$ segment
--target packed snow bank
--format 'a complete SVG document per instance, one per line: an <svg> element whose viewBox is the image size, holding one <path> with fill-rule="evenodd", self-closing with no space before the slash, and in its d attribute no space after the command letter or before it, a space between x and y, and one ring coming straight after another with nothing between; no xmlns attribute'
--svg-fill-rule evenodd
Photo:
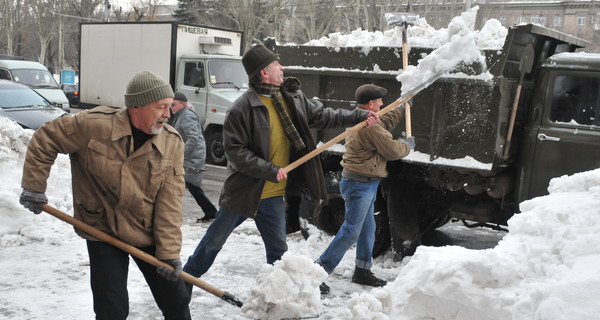
<svg viewBox="0 0 600 320"><path fill-rule="evenodd" d="M471 250L460 247L420 247L393 283L380 290L374 290L369 294L356 295L350 302L347 309L339 311L338 315L345 319L365 319L362 315L369 314L371 319L451 319L455 320L486 319L594 319L600 312L600 306L596 301L600 291L600 179L600 169L553 179L550 184L549 195L526 201L521 204L522 213L514 216L509 222L509 232L495 248L481 251Z"/></svg>
<svg viewBox="0 0 600 320"><path fill-rule="evenodd" d="M297 254L286 252L280 260L271 265L263 265L261 271L256 280L256 286L251 289L251 296L241 309L251 319L271 319L294 318L319 315L322 307L319 286L328 276L323 268L314 263L307 251L303 249Z"/></svg>
<svg viewBox="0 0 600 320"><path fill-rule="evenodd" d="M476 6L452 19L447 28L436 29L429 25L425 18L420 18L416 24L407 28L407 43L409 47L420 47L437 48L453 40L453 39L475 31L475 24L477 13L480 7ZM402 27L398 26L382 32L381 31L369 32L360 28L347 34L343 34L338 32L329 34L328 36L318 39L312 40L304 44L310 46L345 47L362 47L367 48L380 46L387 47L402 47ZM483 28L477 32L475 41L479 49L502 49L508 30L496 19L489 19L485 24ZM368 54L368 49L364 49L366 54Z"/></svg>

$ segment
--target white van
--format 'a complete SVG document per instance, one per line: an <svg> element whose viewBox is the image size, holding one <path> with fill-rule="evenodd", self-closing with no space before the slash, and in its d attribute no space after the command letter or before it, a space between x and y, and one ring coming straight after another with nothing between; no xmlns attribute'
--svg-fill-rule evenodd
<svg viewBox="0 0 600 320"><path fill-rule="evenodd" d="M55 80L52 75L46 67L38 62L19 60L0 60L0 79L5 79L10 80L28 85L42 96L51 102L56 106L70 113L70 105L68 99Z"/></svg>

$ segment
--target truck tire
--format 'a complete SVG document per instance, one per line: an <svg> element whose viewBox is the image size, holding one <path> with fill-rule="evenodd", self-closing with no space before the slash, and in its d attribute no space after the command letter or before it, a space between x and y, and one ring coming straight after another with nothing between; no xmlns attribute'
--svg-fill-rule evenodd
<svg viewBox="0 0 600 320"><path fill-rule="evenodd" d="M321 230L326 232L331 235L335 235L345 220L345 203L340 193L328 193L328 205L323 207L319 215L316 220L316 226ZM375 205L375 220L376 224L375 235L375 241L373 251L373 257L375 258L386 252L391 246L391 237L389 227L389 222L386 209L381 207L385 207L386 204L384 200L377 198Z"/></svg>
<svg viewBox="0 0 600 320"><path fill-rule="evenodd" d="M378 196L376 200L374 209L375 213L375 221L376 225L375 234L375 240L372 255L374 259L384 254L391 246L391 235L389 225L389 219L387 211L387 204L386 200Z"/></svg>
<svg viewBox="0 0 600 320"><path fill-rule="evenodd" d="M206 146L207 152L206 157L208 162L217 165L225 166L227 164L227 160L224 149L223 140L223 135L222 130L212 130L207 134L206 139Z"/></svg>

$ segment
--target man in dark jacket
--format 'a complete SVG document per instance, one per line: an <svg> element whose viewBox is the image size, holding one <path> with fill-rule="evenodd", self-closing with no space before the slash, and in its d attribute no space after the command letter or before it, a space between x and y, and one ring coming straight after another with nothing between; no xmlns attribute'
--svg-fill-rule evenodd
<svg viewBox="0 0 600 320"><path fill-rule="evenodd" d="M253 218L264 242L267 263L271 264L280 259L287 249L286 236L284 195L291 194L316 202L326 201L326 192L319 158L313 158L288 174L284 169L288 164L316 148L309 128L326 128L350 126L367 119L368 126L379 121L375 112L358 109L352 111L341 109L335 110L323 107L321 103L309 101L300 90L285 90L283 74L284 67L279 64L279 56L262 46L253 46L244 56L242 62L250 80L250 88L234 102L227 115L224 124L224 144L228 162L228 174L221 193L219 210L215 219L184 267L184 271L198 277L208 271L231 232L247 218Z"/></svg>
<svg viewBox="0 0 600 320"><path fill-rule="evenodd" d="M206 148L201 126L200 121L196 113L187 105L187 97L182 92L175 92L175 94L171 108L173 113L169 122L180 134L185 144L184 153L185 185L205 214L202 218L197 219L197 222L209 221L214 219L217 210L205 194L201 187L203 179L203 174L205 170Z"/></svg>

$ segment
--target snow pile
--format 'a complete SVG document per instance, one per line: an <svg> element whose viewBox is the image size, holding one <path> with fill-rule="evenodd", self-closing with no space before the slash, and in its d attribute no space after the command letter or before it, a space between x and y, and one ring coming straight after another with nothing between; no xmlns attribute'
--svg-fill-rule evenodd
<svg viewBox="0 0 600 320"><path fill-rule="evenodd" d="M408 66L396 79L402 83L402 92L403 94L417 86L423 83L429 82L434 76L452 69L460 63L471 64L478 62L485 67L485 57L478 49L475 42L476 32L471 32L462 36L454 38L451 41L436 49L424 58L420 60L417 66Z"/></svg>
<svg viewBox="0 0 600 320"><path fill-rule="evenodd" d="M322 306L319 285L327 278L327 274L322 267L315 264L306 250L302 250L297 254L286 252L280 260L271 265L266 264L262 266L260 273L256 279L256 286L251 289L251 297L244 303L242 310L247 317L254 319L275 319L314 316L320 314Z"/></svg>
<svg viewBox="0 0 600 320"><path fill-rule="evenodd" d="M27 146L32 136L34 131L20 127L17 123L4 117L0 117L0 170L3 174L3 188L0 188L0 211L3 217L0 224L0 247L18 246L33 242L46 242L56 244L72 236L53 231L64 228L64 224L53 218L44 214L36 216L18 203L21 192L21 174ZM59 155L49 177L47 195L49 200L49 204L63 211L68 211L72 209L72 200L70 180L70 165L67 155ZM8 174L15 172L19 174Z"/></svg>
<svg viewBox="0 0 600 320"><path fill-rule="evenodd" d="M481 251L471 250L460 247L420 247L393 283L383 288L387 294L374 290L369 294L354 297L346 310L340 310L337 314L346 319L367 319L360 314L377 315L377 319L451 319L455 320L484 319L594 319L600 312L600 305L595 301L600 293L600 177L600 169L553 179L549 187L550 195L526 201L521 204L522 213L514 216L509 222L509 232L496 248Z"/></svg>
<svg viewBox="0 0 600 320"><path fill-rule="evenodd" d="M476 18L479 7L475 6L468 11L452 19L447 28L436 29L429 25L425 18L420 18L415 25L409 26L407 30L407 43L409 47L422 47L437 48L451 41L456 37L465 35L474 31ZM345 47L364 47L365 54L368 54L369 47L375 47L379 46L388 47L402 47L402 27L398 26L382 32L381 31L369 32L360 28L347 34L343 34L338 32L330 34L317 40L312 40L304 44L310 46ZM491 19L486 22L484 26L477 34L475 41L479 49L502 49L507 33L507 29L496 19Z"/></svg>

